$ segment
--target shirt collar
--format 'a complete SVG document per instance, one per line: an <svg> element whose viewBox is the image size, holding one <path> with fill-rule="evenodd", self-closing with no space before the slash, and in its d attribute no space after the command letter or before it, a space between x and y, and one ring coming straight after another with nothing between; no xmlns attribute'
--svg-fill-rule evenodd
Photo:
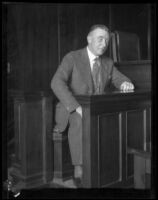
<svg viewBox="0 0 158 200"><path fill-rule="evenodd" d="M90 62L94 61L95 58L98 58L98 56L95 56L89 49L87 45L87 50L90 61Z"/></svg>

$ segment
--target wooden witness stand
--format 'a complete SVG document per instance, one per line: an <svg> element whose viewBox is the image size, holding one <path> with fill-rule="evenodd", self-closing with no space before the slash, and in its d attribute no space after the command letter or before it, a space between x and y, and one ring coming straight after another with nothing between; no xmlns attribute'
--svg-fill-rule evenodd
<svg viewBox="0 0 158 200"><path fill-rule="evenodd" d="M88 188L117 187L119 188L124 187L129 187L133 181L133 161L130 154L130 149L135 149L145 151L147 151L146 145L150 142L150 108L151 104L149 91L136 91L134 92L125 93L119 92L113 92L108 94L92 96L80 96L77 98L83 109L83 187Z"/></svg>
<svg viewBox="0 0 158 200"><path fill-rule="evenodd" d="M150 90L151 82L151 65L150 61L141 61L122 64L118 64L118 69L128 76L133 81L136 88L135 92L123 93L118 91L110 92L100 95L92 95L88 96L84 95L76 96L83 109L83 188L102 188L106 187L117 188L131 187L135 182L134 173L134 169L137 168L133 160L139 160L134 152L138 151L148 153L152 149L148 149L151 143L151 94ZM59 178L61 183L68 179L72 178L73 172L68 144L67 136L65 133L60 135L53 133L54 123L54 115L55 99L52 92L26 92L14 91L10 93L14 103L14 150L11 155L12 161L8 171L8 190L15 192L22 189L40 188L47 187L66 187L53 181Z"/></svg>
<svg viewBox="0 0 158 200"><path fill-rule="evenodd" d="M147 151L146 146L150 141L150 108L151 104L150 95L150 91L145 91L142 90L128 93L114 92L101 95L83 96L78 96L76 97L83 109L83 188L90 188L115 187L128 187L133 184L133 169L134 165L131 156L128 151L129 148L139 149L137 150ZM53 106L52 107L53 100L52 95L41 93L35 94L14 94L15 128L15 156L10 175L14 180L15 185L13 190L27 189L41 187L57 187L53 183L57 169L55 167L60 166L59 173L67 174L68 176L73 173L73 171L70 158L66 164L65 160L65 155L69 157L69 151L64 149L57 150L56 148L62 148L65 146L58 140L53 142L53 129L52 120ZM61 158L57 156L60 151L67 151L66 155L60 154ZM65 173L69 167L70 174ZM56 145L56 141L60 144Z"/></svg>

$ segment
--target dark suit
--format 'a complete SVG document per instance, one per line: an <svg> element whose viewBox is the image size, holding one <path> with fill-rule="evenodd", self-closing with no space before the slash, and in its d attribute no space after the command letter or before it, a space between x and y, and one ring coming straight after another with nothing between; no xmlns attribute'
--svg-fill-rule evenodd
<svg viewBox="0 0 158 200"><path fill-rule="evenodd" d="M82 164L81 148L82 142L81 138L82 132L82 125L81 118L79 114L75 112L73 112L79 105L74 96L80 94L84 95L89 94L93 94L93 82L91 72L90 63L88 55L86 48L79 50L70 52L64 57L51 82L51 86L55 94L60 101L56 107L56 121L58 129L63 132L67 126L69 120L70 126L68 135L70 148L72 159L73 164ZM101 58L101 92L104 92L110 81L113 83L116 88L119 88L122 82L126 81L131 82L128 78L122 74L115 68L111 59L107 58Z"/></svg>

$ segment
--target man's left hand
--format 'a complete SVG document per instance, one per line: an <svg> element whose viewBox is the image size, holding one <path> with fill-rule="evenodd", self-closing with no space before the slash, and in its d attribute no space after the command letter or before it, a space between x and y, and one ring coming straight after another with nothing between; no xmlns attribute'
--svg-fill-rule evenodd
<svg viewBox="0 0 158 200"><path fill-rule="evenodd" d="M134 90L134 85L130 82L123 82L120 87L120 90L125 91Z"/></svg>

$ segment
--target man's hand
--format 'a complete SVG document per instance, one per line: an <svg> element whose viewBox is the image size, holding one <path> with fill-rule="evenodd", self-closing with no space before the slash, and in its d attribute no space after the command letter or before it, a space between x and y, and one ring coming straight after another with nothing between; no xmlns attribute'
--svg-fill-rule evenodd
<svg viewBox="0 0 158 200"><path fill-rule="evenodd" d="M82 107L80 105L76 110L76 111L82 118Z"/></svg>
<svg viewBox="0 0 158 200"><path fill-rule="evenodd" d="M120 87L120 90L125 91L134 90L134 85L130 82L123 82Z"/></svg>

